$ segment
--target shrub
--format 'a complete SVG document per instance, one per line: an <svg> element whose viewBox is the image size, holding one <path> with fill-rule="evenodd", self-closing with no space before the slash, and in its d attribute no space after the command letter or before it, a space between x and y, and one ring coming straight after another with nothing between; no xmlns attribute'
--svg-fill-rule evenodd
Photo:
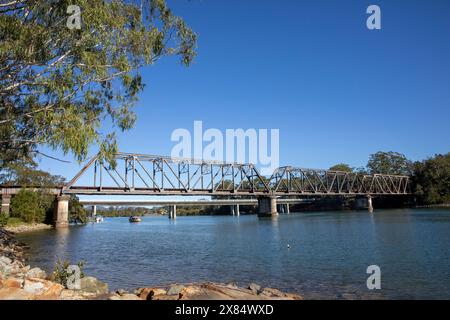
<svg viewBox="0 0 450 320"><path fill-rule="evenodd" d="M0 212L0 227L2 227L6 225L8 221L8 217L4 213Z"/></svg>
<svg viewBox="0 0 450 320"><path fill-rule="evenodd" d="M84 223L88 222L87 213L83 206L79 201L78 197L74 195L73 194L70 198L69 203L69 216L71 221L74 221L78 223Z"/></svg>
<svg viewBox="0 0 450 320"><path fill-rule="evenodd" d="M10 205L12 217L20 218L22 221L35 223L36 222L44 222L46 210L42 205L40 197L38 193L23 189L22 188L11 200L11 205Z"/></svg>
<svg viewBox="0 0 450 320"><path fill-rule="evenodd" d="M52 275L52 280L62 285L66 288L67 288L67 282L70 277L73 276L73 272L70 272L68 269L71 264L70 262L66 260L62 261L61 259L58 259L57 263L56 263L54 271ZM84 277L83 267L84 269L84 261L81 261L77 263L77 265L80 270L80 278Z"/></svg>
<svg viewBox="0 0 450 320"><path fill-rule="evenodd" d="M21 224L22 222L23 221L19 218L13 217L9 217L8 222L7 220L7 225L10 226L16 226Z"/></svg>

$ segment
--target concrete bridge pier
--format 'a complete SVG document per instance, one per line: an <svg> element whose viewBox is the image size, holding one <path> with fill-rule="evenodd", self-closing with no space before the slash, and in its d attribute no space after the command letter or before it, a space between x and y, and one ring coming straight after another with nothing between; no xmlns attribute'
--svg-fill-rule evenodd
<svg viewBox="0 0 450 320"><path fill-rule="evenodd" d="M274 196L263 196L258 198L258 216L261 217L269 217L276 216L278 215L277 208L277 204L276 197Z"/></svg>
<svg viewBox="0 0 450 320"><path fill-rule="evenodd" d="M231 215L236 216L240 216L240 211L239 204L235 205L231 205L230 208Z"/></svg>
<svg viewBox="0 0 450 320"><path fill-rule="evenodd" d="M69 221L68 222L69 216L69 202L70 196L66 195L59 195L61 196L57 196L56 201L54 215L54 224L56 228L63 228L68 227Z"/></svg>
<svg viewBox="0 0 450 320"><path fill-rule="evenodd" d="M169 219L174 220L175 220L177 215L176 210L176 205L173 205L169 206L168 215L169 213Z"/></svg>
<svg viewBox="0 0 450 320"><path fill-rule="evenodd" d="M97 210L96 205L93 205L92 208L92 217L95 218L96 216L96 208Z"/></svg>
<svg viewBox="0 0 450 320"><path fill-rule="evenodd" d="M1 203L1 214L6 215L4 216L9 217L10 209L10 205L11 195L7 194L3 194L2 196Z"/></svg>
<svg viewBox="0 0 450 320"><path fill-rule="evenodd" d="M373 213L374 210L372 200L372 198L369 194L367 197L367 204L369 213Z"/></svg>

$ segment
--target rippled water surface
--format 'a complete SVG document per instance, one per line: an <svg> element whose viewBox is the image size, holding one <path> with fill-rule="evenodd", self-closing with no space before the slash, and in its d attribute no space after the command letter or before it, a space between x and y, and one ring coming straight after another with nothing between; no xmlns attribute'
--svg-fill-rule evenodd
<svg viewBox="0 0 450 320"><path fill-rule="evenodd" d="M253 282L303 294L307 298L375 298L379 299L406 298L450 298L450 210L425 209L427 210L378 210L372 216L365 211L355 212L328 212L281 215L276 219L259 219L255 216L225 216L179 217L175 222L163 217L144 217L140 224L130 224L127 218L106 218L104 223L75 227L64 230L43 231L21 235L19 239L31 245L28 255L29 263L51 271L58 257L75 262L82 260L86 261L85 272L107 282L112 289L204 281L233 282L243 285ZM382 273L382 290L369 291L366 286L366 270L369 265L379 265Z"/></svg>

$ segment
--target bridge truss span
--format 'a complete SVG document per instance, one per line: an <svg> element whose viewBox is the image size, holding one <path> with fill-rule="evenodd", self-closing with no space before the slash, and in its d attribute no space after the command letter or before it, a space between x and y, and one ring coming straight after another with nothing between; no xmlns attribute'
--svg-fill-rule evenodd
<svg viewBox="0 0 450 320"><path fill-rule="evenodd" d="M360 173L328 170L298 168L287 166L276 169L274 173L270 179L269 186L272 192L277 193L289 194L320 195L357 195L361 194L378 195L393 195L408 194L409 177L407 176L378 174L370 175Z"/></svg>
<svg viewBox="0 0 450 320"><path fill-rule="evenodd" d="M253 164L226 163L215 161L207 161L159 156L125 153L118 153L115 157L115 165L101 159L97 156L91 159L87 164L64 188L64 193L90 194L136 194L160 195L181 194L193 195L264 194L270 193L266 180L260 174ZM94 183L90 186L77 186L76 183L81 176L86 174L89 169L93 169L92 178Z"/></svg>
<svg viewBox="0 0 450 320"><path fill-rule="evenodd" d="M253 164L243 164L168 157L142 154L122 153L116 153L113 164L97 156L93 157L82 169L63 189L64 194L143 195L169 195L264 196L341 195L397 195L408 194L409 177L405 176L376 174L372 175L350 172L298 168L289 166L277 168L271 177L265 177L261 175ZM76 184L82 176L86 176L93 184L81 186Z"/></svg>

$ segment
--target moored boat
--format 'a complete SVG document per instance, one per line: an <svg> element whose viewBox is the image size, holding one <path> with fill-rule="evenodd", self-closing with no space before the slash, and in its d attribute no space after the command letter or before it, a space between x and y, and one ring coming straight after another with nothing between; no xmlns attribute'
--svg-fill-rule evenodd
<svg viewBox="0 0 450 320"><path fill-rule="evenodd" d="M140 222L141 222L141 218L138 216L132 216L129 218L129 222L133 223Z"/></svg>

